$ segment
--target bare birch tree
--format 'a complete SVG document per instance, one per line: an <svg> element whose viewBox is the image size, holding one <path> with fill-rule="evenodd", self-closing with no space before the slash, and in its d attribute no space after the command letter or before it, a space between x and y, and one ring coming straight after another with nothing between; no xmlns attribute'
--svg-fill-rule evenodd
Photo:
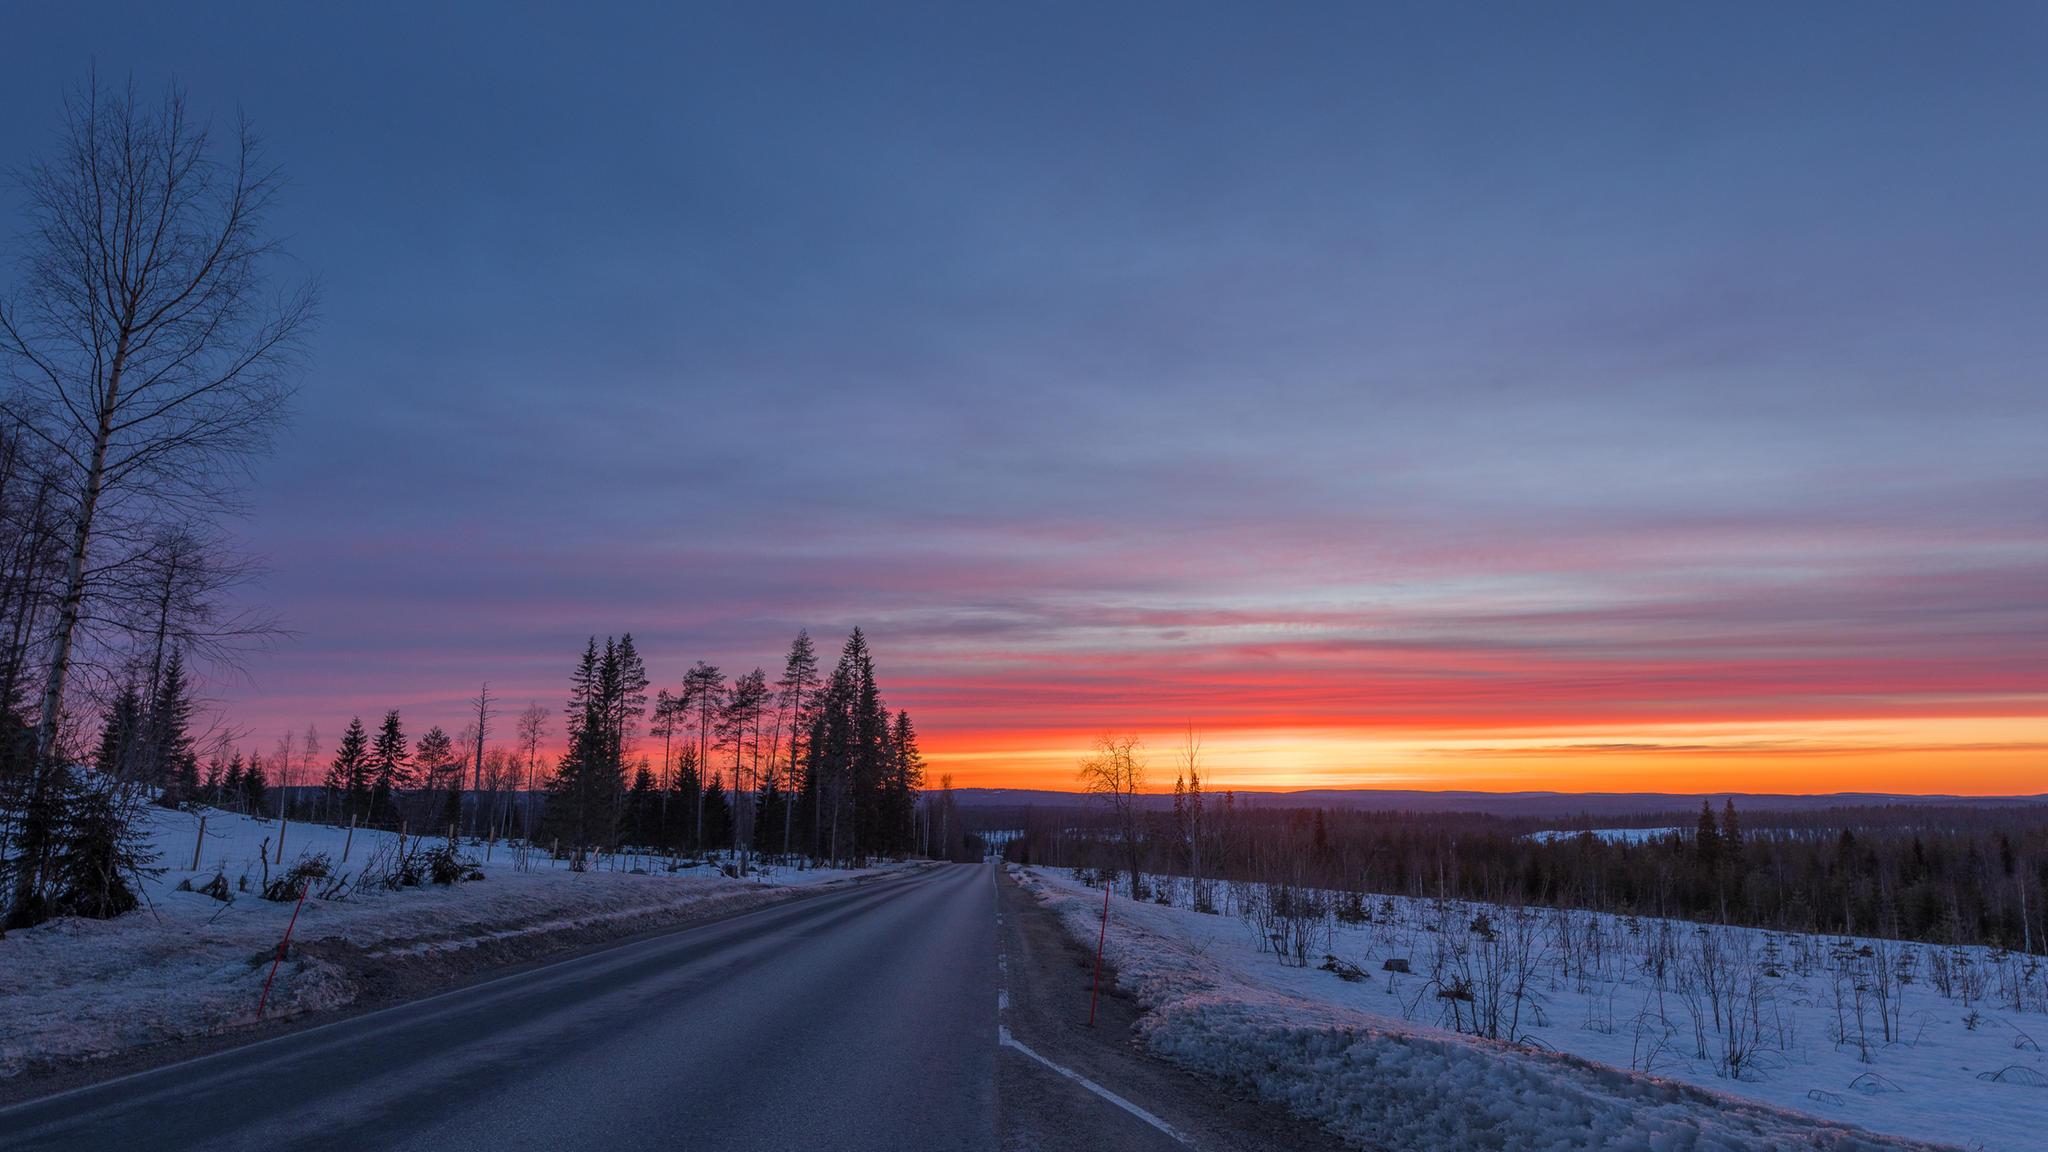
<svg viewBox="0 0 2048 1152"><path fill-rule="evenodd" d="M1140 742L1136 736L1106 734L1097 738L1095 753L1081 763L1079 775L1086 792L1103 798L1109 804L1125 855L1133 899L1142 899L1138 829L1138 795L1144 784L1145 765L1138 753Z"/></svg>
<svg viewBox="0 0 2048 1152"><path fill-rule="evenodd" d="M18 290L0 305L0 347L17 389L9 401L25 427L54 453L68 504L68 547L38 717L33 790L47 786L81 622L89 618L95 570L124 547L145 547L154 529L168 522L204 518L231 510L251 459L264 449L288 402L299 343L313 318L315 297L310 285L278 292L271 284L278 251L263 225L282 183L246 121L223 150L188 113L184 93L173 85L158 102L144 102L133 87L103 91L95 79L66 102L62 141L55 154L20 173L31 219ZM18 879L33 884L34 862Z"/></svg>
<svg viewBox="0 0 2048 1152"><path fill-rule="evenodd" d="M473 723L475 733L471 791L476 804L480 807L483 802L483 784L485 749L490 720L496 715L486 681L482 685L478 695L469 702L475 709L475 719ZM476 831L476 825L483 818L473 810L469 818L472 834ZM494 805L496 785L492 785L492 800Z"/></svg>
<svg viewBox="0 0 2048 1152"><path fill-rule="evenodd" d="M517 722L517 739L525 754L524 777L521 800L522 810L522 836L532 843L535 836L533 824L532 797L538 785L539 745L549 732L550 709L535 701L519 714Z"/></svg>

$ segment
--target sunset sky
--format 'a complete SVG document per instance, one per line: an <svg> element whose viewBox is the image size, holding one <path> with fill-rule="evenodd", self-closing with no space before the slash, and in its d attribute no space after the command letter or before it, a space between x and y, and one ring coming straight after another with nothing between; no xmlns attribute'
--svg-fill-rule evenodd
<svg viewBox="0 0 2048 1152"><path fill-rule="evenodd" d="M298 636L208 689L255 748L315 721L326 735L390 706L454 731L479 680L508 702L559 705L585 636L631 630L661 685L696 660L774 671L799 625L830 655L855 623L871 634L885 690L920 722L933 768L962 784L1073 787L1075 757L1105 728L1144 733L1163 787L1180 728L1202 729L1212 782L1230 786L2048 793L2048 8L1863 5L1503 5L1483 17L1420 5L674 5L665 15L396 6L380 20L284 5L119 8L10 4L0 36L0 161L46 147L64 94L89 67L154 88L175 74L219 123L246 109L292 178L276 227L326 300L295 417L235 531L270 563L249 600L276 609Z"/></svg>

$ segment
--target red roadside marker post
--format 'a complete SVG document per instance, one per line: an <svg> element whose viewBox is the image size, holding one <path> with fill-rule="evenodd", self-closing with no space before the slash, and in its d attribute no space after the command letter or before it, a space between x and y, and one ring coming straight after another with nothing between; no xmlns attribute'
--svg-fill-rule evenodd
<svg viewBox="0 0 2048 1152"><path fill-rule="evenodd" d="M307 892L310 888L313 877L306 876L304 882L286 931L278 947L276 955L259 999L257 1019L261 1021L268 995L278 967L287 953L289 941Z"/></svg>
<svg viewBox="0 0 2048 1152"><path fill-rule="evenodd" d="M1105 884L1103 908L1094 975L1091 987L1091 1000L1089 1026L1093 1027L1096 1021L1098 996L1104 944L1106 940L1106 930L1110 893L1113 881Z"/></svg>

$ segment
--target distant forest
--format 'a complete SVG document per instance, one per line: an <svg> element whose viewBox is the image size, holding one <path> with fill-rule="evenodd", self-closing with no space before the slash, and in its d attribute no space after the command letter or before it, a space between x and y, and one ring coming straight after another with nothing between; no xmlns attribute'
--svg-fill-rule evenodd
<svg viewBox="0 0 2048 1152"><path fill-rule="evenodd" d="M1182 771L1172 807L1088 805L969 808L969 820L993 839L1003 828L1009 860L1121 873L1124 888L1151 896L1145 876L1316 887L1345 892L1451 898L1661 916L1804 932L1879 936L1947 944L1984 944L2038 952L2048 948L2048 804L1887 805L1746 814L1729 801L1690 812L1644 813L1602 824L1672 830L1637 840L1598 837L1589 831L1537 837L1560 824L1539 818L1452 812L1374 811L1244 804L1232 793L1204 794L1197 772Z"/></svg>

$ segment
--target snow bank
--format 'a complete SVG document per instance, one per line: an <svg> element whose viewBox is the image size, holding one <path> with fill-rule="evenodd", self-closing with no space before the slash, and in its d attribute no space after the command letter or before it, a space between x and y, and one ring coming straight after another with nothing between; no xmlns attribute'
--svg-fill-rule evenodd
<svg viewBox="0 0 2048 1152"><path fill-rule="evenodd" d="M197 814L151 809L148 838L169 870L145 883L145 908L110 921L64 919L0 937L0 1078L43 1064L93 1059L141 1046L225 1031L252 1022L258 997L294 907L258 896L265 871L259 851L278 836L278 822L209 810L201 842ZM809 886L850 883L888 871L776 870L737 881L700 867L693 874L661 875L659 859L621 860L622 870L641 863L658 874L611 871L574 872L532 853L521 867L502 843L481 866L486 879L454 885L356 893L340 900L307 899L299 914L290 958L279 968L265 1016L287 1016L342 1007L362 998L372 977L386 993L415 980L791 898ZM373 853L395 847L396 834L358 829L341 864L347 830L293 823L286 832L285 864L268 868L273 876L307 853L326 853L339 871L358 870ZM200 886L223 875L234 896L226 903L178 885ZM486 848L464 846L462 851L483 861ZM200 869L190 870L195 844L199 845Z"/></svg>
<svg viewBox="0 0 2048 1152"><path fill-rule="evenodd" d="M1228 934L1244 932L1234 919L1114 899L1106 953L1121 986L1132 992L1146 1011L1138 1028L1147 1048L1181 1065L1240 1083L1349 1139L1394 1152L1444 1149L1557 1150L1590 1148L1668 1152L1797 1147L1840 1150L1919 1148L1912 1140L1873 1134L1668 1079L1642 1075L1565 1054L1525 1050L1330 1002L1283 985L1295 979L1355 990L1327 973L1286 967ZM1048 869L1012 871L1058 914L1074 937L1095 944L1102 895ZM2020 1107L2048 1105L2048 1098L2031 1098Z"/></svg>

